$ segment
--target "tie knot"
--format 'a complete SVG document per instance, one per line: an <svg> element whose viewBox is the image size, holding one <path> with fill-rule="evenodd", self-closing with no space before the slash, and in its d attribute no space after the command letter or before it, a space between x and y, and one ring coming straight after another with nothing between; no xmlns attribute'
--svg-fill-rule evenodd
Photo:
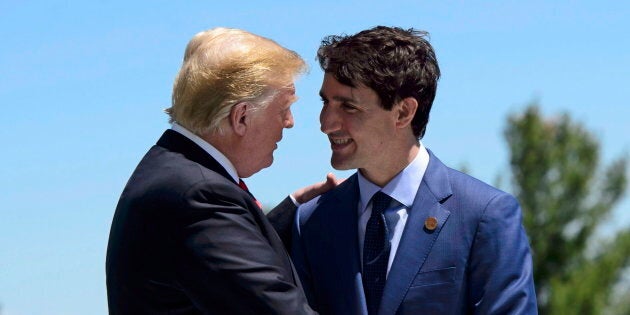
<svg viewBox="0 0 630 315"><path fill-rule="evenodd" d="M372 213L376 214L376 213L380 214L381 213L386 209L387 209L391 202L392 198L386 194L380 191L379 190L372 198Z"/></svg>

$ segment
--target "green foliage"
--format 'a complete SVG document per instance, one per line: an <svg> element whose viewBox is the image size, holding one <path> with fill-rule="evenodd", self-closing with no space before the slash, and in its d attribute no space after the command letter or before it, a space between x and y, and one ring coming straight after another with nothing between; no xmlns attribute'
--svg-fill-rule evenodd
<svg viewBox="0 0 630 315"><path fill-rule="evenodd" d="M505 135L510 151L510 164L513 177L513 191L521 203L523 210L523 221L529 236L533 252L534 274L541 314L601 314L611 299L612 289L620 278L623 268L629 264L630 250L630 231L621 232L610 240L594 246L594 234L599 226L607 221L612 210L625 193L627 184L626 170L628 163L627 157L620 158L601 170L599 141L580 124L573 122L567 114L550 119L542 116L536 104L530 104L522 114L516 114L509 117Z"/></svg>
<svg viewBox="0 0 630 315"><path fill-rule="evenodd" d="M600 252L595 258L581 261L566 279L551 278L551 299L549 306L549 314L601 314L612 300L614 285L619 278L623 266L627 266L630 258L630 231L626 231L617 235L615 240L601 244Z"/></svg>

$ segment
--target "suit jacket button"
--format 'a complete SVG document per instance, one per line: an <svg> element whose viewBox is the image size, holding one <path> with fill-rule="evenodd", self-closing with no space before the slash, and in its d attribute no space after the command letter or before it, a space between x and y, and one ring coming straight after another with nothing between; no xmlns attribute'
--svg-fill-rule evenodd
<svg viewBox="0 0 630 315"><path fill-rule="evenodd" d="M436 229L438 224L438 222L436 218L434 217L428 217L425 221L424 225L427 230L432 231Z"/></svg>

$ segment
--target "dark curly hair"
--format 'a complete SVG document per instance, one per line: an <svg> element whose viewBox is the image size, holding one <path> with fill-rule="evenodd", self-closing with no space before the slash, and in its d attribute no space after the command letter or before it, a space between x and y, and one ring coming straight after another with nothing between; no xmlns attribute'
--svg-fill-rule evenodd
<svg viewBox="0 0 630 315"><path fill-rule="evenodd" d="M436 90L440 72L434 50L427 40L429 36L427 32L412 29L405 30L397 27L378 26L350 36L340 36L334 35L325 37L317 53L317 58L321 67L325 72L333 75L340 83L353 87L364 85L374 90L380 98L382 107L390 111L395 103L407 97L414 97L419 104L418 109L412 121L413 134L419 139L424 136Z"/></svg>

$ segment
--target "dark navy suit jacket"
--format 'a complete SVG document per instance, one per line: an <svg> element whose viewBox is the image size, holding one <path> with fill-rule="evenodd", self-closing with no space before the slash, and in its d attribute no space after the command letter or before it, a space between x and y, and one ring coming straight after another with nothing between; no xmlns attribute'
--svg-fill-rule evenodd
<svg viewBox="0 0 630 315"><path fill-rule="evenodd" d="M395 257L387 279L378 315L409 314L537 314L529 243L522 225L521 210L514 197L460 172L447 168L430 152L430 160L412 207ZM340 315L367 314L362 286L357 230L357 204L360 197L356 173L335 189L321 196L314 211L307 212L302 208L298 211L294 233L292 255L311 305L322 314L336 314ZM437 219L438 225L432 230L425 228L425 220L430 217Z"/></svg>
<svg viewBox="0 0 630 315"><path fill-rule="evenodd" d="M109 313L116 314L315 314L309 307L292 264L280 238L251 195L240 188L221 165L199 146L176 131L167 130L155 146L151 148L136 168L121 196L112 223L107 253L106 271ZM295 207L288 198L281 205L290 215Z"/></svg>

